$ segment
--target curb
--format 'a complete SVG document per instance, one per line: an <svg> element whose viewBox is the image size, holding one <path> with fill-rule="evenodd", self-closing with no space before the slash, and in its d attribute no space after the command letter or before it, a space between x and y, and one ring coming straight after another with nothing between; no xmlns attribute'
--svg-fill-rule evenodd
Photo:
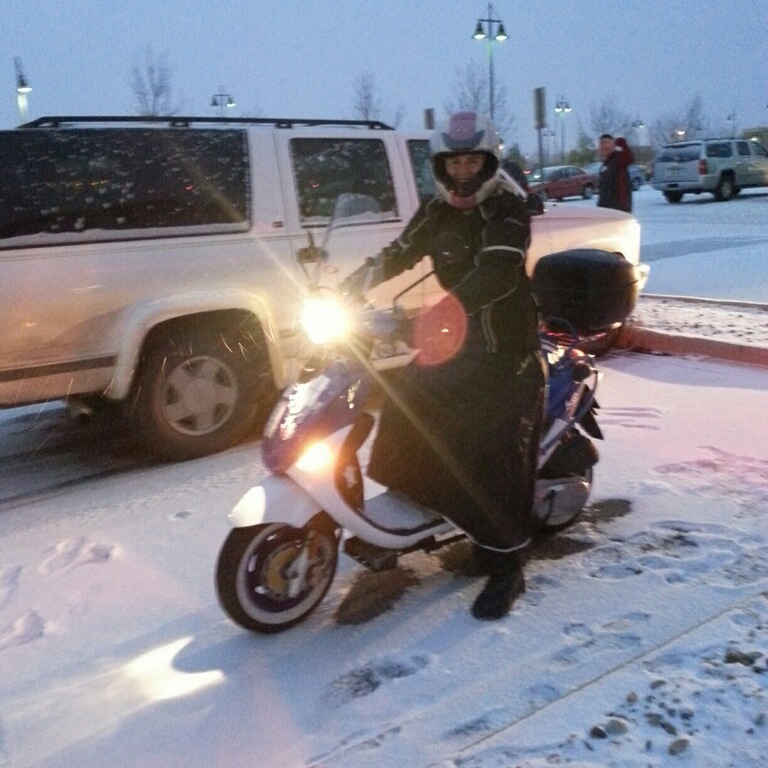
<svg viewBox="0 0 768 768"><path fill-rule="evenodd" d="M617 342L617 347L640 352L653 352L674 355L697 355L711 357L735 362L768 367L768 348L750 346L707 338L665 333L625 324Z"/></svg>

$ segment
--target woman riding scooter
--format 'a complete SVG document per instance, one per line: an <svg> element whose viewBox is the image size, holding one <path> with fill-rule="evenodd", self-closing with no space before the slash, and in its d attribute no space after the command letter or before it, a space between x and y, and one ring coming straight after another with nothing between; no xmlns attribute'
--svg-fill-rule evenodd
<svg viewBox="0 0 768 768"><path fill-rule="evenodd" d="M426 255L431 256L437 278L448 294L415 322L415 345L421 349L420 357L396 376L382 411L379 430L372 449L368 473L375 480L440 513L465 532L473 542L477 569L488 577L471 610L477 619L497 619L506 615L525 588L522 551L530 541L536 463L544 401L546 371L539 347L538 312L524 264L530 237L530 218L522 192L499 168L502 145L492 121L474 112L459 112L435 130L431 142L432 165L438 193L419 208L399 238L381 251L372 270L364 265L345 280L345 289L353 292L387 280L416 265ZM447 350L445 340L456 339L455 349Z"/></svg>

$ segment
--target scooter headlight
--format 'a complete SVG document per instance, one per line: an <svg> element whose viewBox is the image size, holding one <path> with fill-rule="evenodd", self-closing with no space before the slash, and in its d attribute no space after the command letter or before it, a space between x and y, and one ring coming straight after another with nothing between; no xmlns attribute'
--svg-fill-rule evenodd
<svg viewBox="0 0 768 768"><path fill-rule="evenodd" d="M350 325L350 317L348 308L334 295L309 297L305 301L301 317L301 324L311 342L317 345L329 344L342 338L347 332Z"/></svg>
<svg viewBox="0 0 768 768"><path fill-rule="evenodd" d="M333 462L333 452L330 446L326 443L321 441L315 443L308 447L296 462L296 466L302 471L312 473L318 473L326 470Z"/></svg>

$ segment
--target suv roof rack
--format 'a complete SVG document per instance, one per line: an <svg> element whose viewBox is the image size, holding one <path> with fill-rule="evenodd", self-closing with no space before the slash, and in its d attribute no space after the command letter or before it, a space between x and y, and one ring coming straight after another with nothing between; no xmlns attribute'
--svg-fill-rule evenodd
<svg viewBox="0 0 768 768"><path fill-rule="evenodd" d="M99 123L166 124L170 127L189 127L194 124L239 125L267 125L279 128L292 128L298 126L346 126L385 130L394 130L394 128L378 120L310 119L296 118L242 118L191 116L117 116L100 115L96 116L44 116L18 126L23 129L40 128L56 128L65 125L75 125L89 123Z"/></svg>

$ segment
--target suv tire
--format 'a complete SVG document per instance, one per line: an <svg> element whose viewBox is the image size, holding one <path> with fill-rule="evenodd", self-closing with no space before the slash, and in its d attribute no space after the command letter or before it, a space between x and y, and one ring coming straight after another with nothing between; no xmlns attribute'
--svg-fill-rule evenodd
<svg viewBox="0 0 768 768"><path fill-rule="evenodd" d="M715 200L720 201L725 201L729 200L735 196L735 187L733 177L729 174L723 174L720 178L714 192Z"/></svg>
<svg viewBox="0 0 768 768"><path fill-rule="evenodd" d="M683 194L682 192L672 191L668 191L663 193L668 202L673 203L678 203L682 200Z"/></svg>
<svg viewBox="0 0 768 768"><path fill-rule="evenodd" d="M244 439L260 417L266 414L274 401L274 390L265 343L262 337L256 338L244 328L226 328L219 331L189 329L188 325L172 324L149 339L138 373L133 396L133 416L141 443L153 456L170 461L188 460L220 451Z"/></svg>

